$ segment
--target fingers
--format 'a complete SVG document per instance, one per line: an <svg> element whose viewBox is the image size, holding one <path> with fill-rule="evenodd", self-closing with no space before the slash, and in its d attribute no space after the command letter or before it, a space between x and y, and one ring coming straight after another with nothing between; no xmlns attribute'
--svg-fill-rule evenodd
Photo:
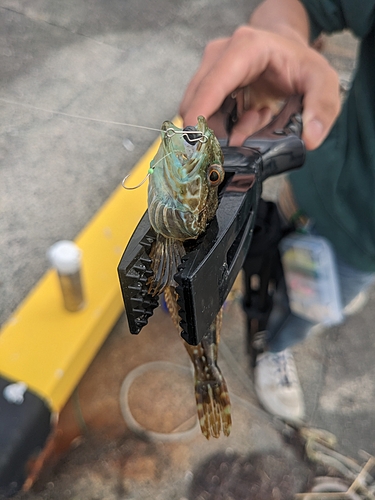
<svg viewBox="0 0 375 500"><path fill-rule="evenodd" d="M301 80L305 80L304 89L303 112L302 116L303 122L303 133L302 137L308 150L312 150L320 146L327 136L337 117L340 111L341 105L339 86L339 79L337 74L325 59L321 58L320 65L325 67L319 72L313 74L309 71L302 75Z"/></svg>
<svg viewBox="0 0 375 500"><path fill-rule="evenodd" d="M260 55L258 50L265 36L258 36L252 28L243 26L237 30L231 38L222 40L216 46L208 46L199 69L188 88L180 110L186 125L196 123L197 116L201 115L208 117L216 112L225 98L238 88L247 85L254 77L260 75L267 65L267 44L263 45Z"/></svg>
<svg viewBox="0 0 375 500"><path fill-rule="evenodd" d="M224 52L229 41L229 38L222 38L210 42L205 49L201 63L197 71L187 87L182 101L180 105L180 115L185 118L185 125L195 125L196 123L197 117L200 113L192 118L192 121L188 122L192 113L189 113L189 109L193 101L195 100L198 89L206 76L216 64L223 52Z"/></svg>
<svg viewBox="0 0 375 500"><path fill-rule="evenodd" d="M307 149L314 149L319 146L328 134L340 110L340 101L338 76L323 56L303 43L268 32L253 29L246 25L236 30L231 38L218 40L208 45L202 63L186 92L180 111L186 125L195 125L199 114L209 118L219 109L225 98L238 88L249 85L263 98L257 105L251 104L252 109L244 113L234 129L231 144L238 144L266 123L269 118L269 108L268 99L284 97L297 93L304 96L303 122L304 126L303 136Z"/></svg>
<svg viewBox="0 0 375 500"><path fill-rule="evenodd" d="M272 117L272 113L271 109L267 107L260 110L250 110L243 115L238 122L232 133L230 140L230 146L238 146L242 145L247 138L252 134L264 127L270 121Z"/></svg>

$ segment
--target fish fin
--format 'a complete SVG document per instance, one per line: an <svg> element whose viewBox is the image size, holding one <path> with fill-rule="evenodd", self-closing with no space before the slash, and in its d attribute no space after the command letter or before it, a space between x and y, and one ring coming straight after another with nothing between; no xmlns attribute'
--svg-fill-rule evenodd
<svg viewBox="0 0 375 500"><path fill-rule="evenodd" d="M217 364L217 355L219 334L222 321L222 312L221 310L211 325L211 330L198 346L193 346L184 342L185 347L190 357L194 367L195 377L195 394L198 417L202 433L208 439L212 437L218 438L222 430L225 436L229 436L232 424L231 417L231 405L226 382ZM181 330L179 323L179 307L177 303L177 293L173 287L166 287L164 291L165 300L173 322L177 329Z"/></svg>
<svg viewBox="0 0 375 500"><path fill-rule="evenodd" d="M222 429L224 436L229 436L231 429L232 422L231 417L231 405L227 387L225 380L221 373L217 365L214 370L208 371L206 380L198 380L196 377L195 386L195 393L198 417L202 433L208 439L211 437L219 438Z"/></svg>
<svg viewBox="0 0 375 500"><path fill-rule="evenodd" d="M217 364L216 328L221 324L221 313L219 313L211 328L215 331L202 340L202 342L196 346L192 346L186 343L185 346L193 363L195 372L195 393L198 417L201 429L204 436L208 439L211 437L219 438L221 430L225 436L229 436L231 429L232 422L231 417L231 405L226 382Z"/></svg>
<svg viewBox="0 0 375 500"><path fill-rule="evenodd" d="M172 238L167 238L160 234L158 234L156 240L151 247L150 256L152 261L151 266L153 274L148 281L149 289L149 293L154 296L161 294L168 286L176 286L177 284L174 279L174 275L178 272L177 268L186 252L182 242Z"/></svg>
<svg viewBox="0 0 375 500"><path fill-rule="evenodd" d="M164 291L164 298L172 320L177 330L181 331L180 325L179 324L180 320L179 313L179 307L177 303L177 297L178 297L177 293L173 287L166 287Z"/></svg>

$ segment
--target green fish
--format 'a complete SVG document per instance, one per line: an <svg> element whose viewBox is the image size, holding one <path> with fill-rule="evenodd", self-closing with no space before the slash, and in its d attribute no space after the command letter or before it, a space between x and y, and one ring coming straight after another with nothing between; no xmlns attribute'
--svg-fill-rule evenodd
<svg viewBox="0 0 375 500"><path fill-rule="evenodd" d="M218 140L204 118L200 116L196 127L179 128L169 121L165 121L162 126L162 140L158 151L150 166L152 173L149 177L148 200L148 212L151 225L157 234L157 238L151 249L150 255L153 274L149 281L149 293L155 296L164 292L166 303L176 327L180 332L175 276L182 257L186 254L184 243L188 240L195 239L204 232L208 223L215 215L218 205L218 187L224 179L223 156ZM208 333L197 346L192 346L183 341L193 364L195 376L195 393L198 416L202 432L207 439L220 436L221 431L228 437L231 429L231 407L226 382L217 364L218 350L222 313L220 312L212 324Z"/></svg>

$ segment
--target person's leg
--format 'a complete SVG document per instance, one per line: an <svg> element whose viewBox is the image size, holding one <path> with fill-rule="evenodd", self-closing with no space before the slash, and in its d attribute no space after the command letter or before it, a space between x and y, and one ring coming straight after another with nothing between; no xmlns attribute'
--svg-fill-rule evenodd
<svg viewBox="0 0 375 500"><path fill-rule="evenodd" d="M375 273L370 273L354 269L339 258L337 256L337 269L342 301L344 316L348 316L357 312L361 309L355 306L355 302L360 302L362 306L366 303L365 299L360 301L356 300L362 297L367 297L369 288L375 284Z"/></svg>
<svg viewBox="0 0 375 500"><path fill-rule="evenodd" d="M300 421L304 416L304 405L303 396L292 354L289 349L293 345L304 340L314 329L315 324L292 314L285 320L285 290L281 289L274 296L273 308L267 326L269 332L274 332L267 340L267 351L257 356L254 374L255 389L260 401L269 412L291 421ZM365 302L359 299L375 281L375 273L365 273L352 268L336 257L338 277L344 316L358 312L358 302ZM295 220L298 209L289 181L284 180L281 185L277 204L280 216L286 225ZM308 219L303 217L298 219L300 223L308 224Z"/></svg>
<svg viewBox="0 0 375 500"><path fill-rule="evenodd" d="M269 328L274 331L276 325L276 333L268 342L267 351L257 357L254 375L255 389L259 400L267 411L289 421L298 422L304 418L304 406L303 395L292 354L288 348L305 339L316 324L291 314L284 322L278 324L277 306L272 312L268 324ZM341 259L337 259L337 270L344 314L346 316L355 312L353 307L356 300L360 295L365 295L368 289L375 281L375 274L363 272L355 269L345 263Z"/></svg>

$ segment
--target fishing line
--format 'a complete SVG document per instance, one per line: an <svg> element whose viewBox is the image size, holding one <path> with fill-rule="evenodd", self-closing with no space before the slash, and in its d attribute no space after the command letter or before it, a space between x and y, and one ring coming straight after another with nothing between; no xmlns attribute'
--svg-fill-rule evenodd
<svg viewBox="0 0 375 500"><path fill-rule="evenodd" d="M160 132L166 135L169 140L176 134L188 135L190 143L193 142L199 142L203 144L207 142L208 137L198 130L176 130L170 127L165 130L139 125L121 122L106 120L68 113L49 109L0 97L0 101L8 104L53 114L71 118L112 125L129 127ZM168 153L151 167L149 168L146 176L138 185L131 187L126 186L125 183L131 174L126 175L121 183L124 189L129 190L134 190L142 186L153 172L156 165L169 155L172 153Z"/></svg>
<svg viewBox="0 0 375 500"><path fill-rule="evenodd" d="M192 134L196 135L190 138L190 142L199 142L203 143L207 142L208 138L202 132L194 130L195 131L179 130L175 130L171 128L164 130L166 131L161 130L162 134L164 132L167 138L171 138L175 134ZM158 161L149 167L147 174L141 182L135 186L126 186L126 180L130 177L131 173L125 176L121 183L122 187L127 190L133 190L137 189L143 185L149 177L149 176L153 174L154 170L159 163L175 151L171 151L158 160Z"/></svg>
<svg viewBox="0 0 375 500"><path fill-rule="evenodd" d="M172 154L172 152L169 152L169 153L165 155L160 159L151 167L148 170L148 172L144 179L137 185L132 187L129 187L125 185L126 180L130 177L131 173L125 176L121 183L122 187L127 190L134 190L142 186L153 172L158 163L159 163L163 160L168 156Z"/></svg>
<svg viewBox="0 0 375 500"><path fill-rule="evenodd" d="M67 113L59 111L44 108L6 99L0 97L0 101L5 102L5 103L39 111L55 114L71 118L84 120L96 122L113 125L122 126L126 126L130 127L150 130L155 131L162 132L162 130L160 129L144 126L127 123L105 120Z"/></svg>
<svg viewBox="0 0 375 500"><path fill-rule="evenodd" d="M78 119L96 122L113 125L144 129L164 133L169 138L176 134L199 135L199 137L191 137L190 142L198 142L205 143L208 139L201 131L175 130L172 127L165 130L123 122L112 121L78 115L45 108L15 101L0 97L0 101L9 104L35 110L54 114L76 119Z"/></svg>

